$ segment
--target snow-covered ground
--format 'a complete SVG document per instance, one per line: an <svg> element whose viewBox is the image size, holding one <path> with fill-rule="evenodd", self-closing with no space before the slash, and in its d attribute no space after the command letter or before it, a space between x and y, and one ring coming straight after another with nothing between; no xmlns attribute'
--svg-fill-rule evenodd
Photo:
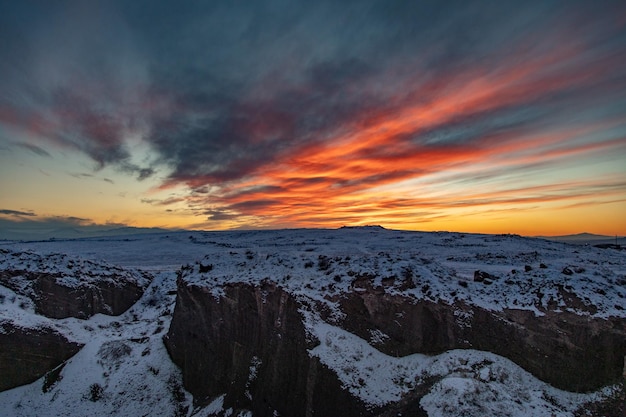
<svg viewBox="0 0 626 417"><path fill-rule="evenodd" d="M353 394L372 406L380 406L400 400L402 396L427 379L435 377L439 380L420 402L430 417L449 416L487 416L536 417L550 416L567 417L582 404L599 397L603 393L589 394L575 394L556 389L540 381L506 358L487 352L472 350L452 350L442 354L431 356L415 354L397 358L386 355L373 348L364 340L344 330L320 321L314 321L311 326L321 343L311 351L312 355L318 356L323 363L336 371L343 385ZM612 388L604 390L607 395Z"/></svg>
<svg viewBox="0 0 626 417"><path fill-rule="evenodd" d="M450 303L460 300L491 310L507 308L528 309L542 316L544 309L563 310L598 317L626 317L626 252L588 247L582 247L513 235L486 235L451 233L423 233L388 230L375 227L355 229L317 230L261 231L232 234L203 234L193 240L206 248L206 255L193 265L193 269L184 275L187 282L214 288L218 293L225 282L257 282L270 278L293 293L322 298L328 294L350 291L353 276L374 276L374 286L380 286L386 278L401 280L410 275L416 287L412 289L402 288L402 293L420 299L441 300ZM487 283L474 283L474 273L478 270L486 272L492 276ZM578 303L567 302L569 294L575 294Z"/></svg>
<svg viewBox="0 0 626 417"><path fill-rule="evenodd" d="M401 290L419 299L443 300L450 303L460 300L492 310L507 308L528 309L541 316L547 310L567 310L588 316L626 318L626 252L504 235L405 232L374 227L357 229L205 232L181 232L33 242L0 242L0 249L41 253L62 253L79 262L100 260L124 268L134 268L150 272L155 277L142 298L118 318L99 314L85 321L71 318L55 320L36 315L29 300L0 285L0 321L9 319L28 327L47 326L86 346L68 361L53 384L43 378L33 383L0 393L0 415L15 416L138 415L207 415L223 411L219 398L203 410L193 408L191 396L182 389L180 372L167 355L161 339L169 327L175 299L176 272L186 264L185 281L209 287L217 297L226 282L259 282L269 277L294 294L330 303L324 295L354 290L351 277L369 275L381 286L384 279L410 277L416 286ZM310 352L337 373L343 385L367 404L379 405L396 400L421 379L436 375L440 379L420 402L430 416L571 416L580 404L596 399L601 394L572 394L548 386L505 358L487 352L457 350L434 356L416 354L401 358L389 357L370 346L368 342L304 311L308 328L322 343ZM493 275L488 284L473 281L476 269Z"/></svg>
<svg viewBox="0 0 626 417"><path fill-rule="evenodd" d="M100 265L102 260L121 268L133 268L148 271L155 276L140 301L120 316L96 315L87 320L71 318L54 320L35 314L31 301L1 285L0 321L7 320L29 328L48 327L55 329L72 341L86 344L79 353L67 361L60 373L60 378L49 387L45 377L33 383L0 393L0 416L79 416L92 415L165 416L186 415L191 408L191 396L183 389L180 371L170 360L161 338L168 330L175 299L175 283L176 269L200 255L180 237L170 245L159 244L168 241L166 235L143 237L132 236L103 239L56 241L29 243L3 243L0 248L33 251L43 254L62 253L68 256L53 255L48 258L63 261L43 267L50 273L65 273L95 265L93 272L109 273L111 266ZM5 266L17 269L27 266L18 259L4 260ZM69 258L79 265L68 272L65 267Z"/></svg>

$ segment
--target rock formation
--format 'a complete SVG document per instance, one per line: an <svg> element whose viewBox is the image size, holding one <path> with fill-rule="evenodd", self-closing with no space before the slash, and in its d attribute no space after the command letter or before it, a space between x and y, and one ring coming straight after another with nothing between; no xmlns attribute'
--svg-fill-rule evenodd
<svg viewBox="0 0 626 417"><path fill-rule="evenodd" d="M22 328L8 322L0 322L0 391L33 382L68 359L81 349L81 345L68 340L62 335L52 329L39 327L36 329Z"/></svg>
<svg viewBox="0 0 626 417"><path fill-rule="evenodd" d="M271 416L274 411L292 416L327 415L359 416L380 414L382 410L368 408L342 388L335 374L307 352L321 341L307 338L299 303L291 294L269 281L257 286L242 283L225 285L222 297L216 297L201 287L189 285L179 279L177 303L170 329L165 341L172 358L182 369L185 386L200 404L225 393L225 405L238 409L252 409L255 416ZM571 391L589 391L619 380L626 347L626 329L623 321L584 318L570 313L552 313L541 316L522 310L495 312L464 304L451 305L387 294L382 288L369 288L365 291L344 294L337 299L345 316L335 324L365 339L377 330L388 336L374 347L392 356L403 356L413 353L438 354L450 349L469 348L493 352L512 360L539 378L557 387ZM396 403L392 409L407 411ZM403 400L409 405L415 394Z"/></svg>
<svg viewBox="0 0 626 417"><path fill-rule="evenodd" d="M317 341L308 340L296 300L291 295L270 282L260 286L232 285L224 287L225 295L218 300L201 288L187 286L179 279L177 302L171 326L165 342L173 360L182 368L184 384L199 404L204 404L221 394L226 393L225 406L241 409L251 409L256 417L271 416L277 410L281 415L298 416L327 415L358 416L366 412L363 404L343 390L333 372L306 353Z"/></svg>
<svg viewBox="0 0 626 417"><path fill-rule="evenodd" d="M547 311L544 315L537 316L532 311L517 309L506 309L502 311L492 311L460 302L453 304L414 299L380 292L375 288L370 288L366 291L346 294L337 299L346 317L339 322L339 326L367 340L373 331L380 331L387 336L384 341L376 342L375 347L385 353L395 356L403 356L413 353L437 354L451 349L468 348L492 352L510 359L540 379L564 390L580 392L591 391L619 380L621 362L626 351L626 321L618 318L603 319L586 317L568 312Z"/></svg>
<svg viewBox="0 0 626 417"><path fill-rule="evenodd" d="M134 282L125 280L123 276L113 276L106 280L98 280L94 282L82 283L76 286L70 285L65 285L58 275L26 273L25 277L33 281L34 302L38 313L51 318L59 318L74 317L84 319L99 313L110 315L120 315L130 307L142 296L145 289Z"/></svg>
<svg viewBox="0 0 626 417"><path fill-rule="evenodd" d="M99 313L111 315L118 315L124 312L140 298L152 278L147 274L127 270L100 262L81 260L58 254L45 256L26 252L11 252L3 250L2 254L4 258L0 264L0 283L19 294L29 297L35 304L36 312L50 318L60 318L73 317L85 319Z"/></svg>

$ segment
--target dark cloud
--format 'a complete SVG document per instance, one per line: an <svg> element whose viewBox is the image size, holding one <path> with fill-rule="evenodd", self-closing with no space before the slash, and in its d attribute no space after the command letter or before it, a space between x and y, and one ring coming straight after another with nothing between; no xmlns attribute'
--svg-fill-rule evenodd
<svg viewBox="0 0 626 417"><path fill-rule="evenodd" d="M205 195L209 193L210 191L209 187L205 186L200 186L202 187L198 187L194 188L191 190L193 195Z"/></svg>
<svg viewBox="0 0 626 417"><path fill-rule="evenodd" d="M36 214L32 212L27 212L14 210L4 209L0 209L0 214L2 214L12 216L26 216L28 217L32 216L36 216Z"/></svg>
<svg viewBox="0 0 626 417"><path fill-rule="evenodd" d="M255 200L246 201L233 204L228 207L230 209L238 212L241 211L247 211L260 210L280 204L280 200L266 199L264 200L260 199Z"/></svg>
<svg viewBox="0 0 626 417"><path fill-rule="evenodd" d="M44 216L36 218L22 218L18 216L17 218L4 218L0 217L0 239L17 240L37 240L55 238L77 238L104 235L113 235L126 233L130 230L127 225L118 223L97 224L90 219L72 216ZM132 228L133 233L138 233L144 231L154 231L159 229L140 229Z"/></svg>
<svg viewBox="0 0 626 417"><path fill-rule="evenodd" d="M164 206L174 204L180 202L185 201L185 198L181 197L170 197L172 198L162 199L150 199L146 198L140 200L142 201L140 202L156 206Z"/></svg>
<svg viewBox="0 0 626 417"><path fill-rule="evenodd" d="M435 2L344 1L174 2L173 1L48 2L31 7L19 3L8 4L0 17L0 38L7 39L0 51L0 126L25 131L46 145L79 151L93 160L97 169L110 165L141 181L164 171L164 185L185 183L190 188L189 204L225 203L225 210L213 209L205 213L212 220L229 220L234 212L248 213L287 203L279 196L294 189L302 192L288 204L301 204L307 193L319 193L322 186L341 194L417 177L427 171L461 163L455 158L440 162L444 153L456 152L467 158L496 156L484 151L527 138L535 132L550 132L621 118L626 101L626 36L623 5L618 1L603 2L602 7L583 1L459 1ZM363 130L374 140L350 153L340 153L349 169L324 158ZM271 175L282 165L293 167L311 154L319 157L292 177ZM20 144L40 156L50 156L43 146ZM184 201L180 198L143 201L149 204L166 205ZM137 155L136 142L146 144L150 155Z"/></svg>
<svg viewBox="0 0 626 417"><path fill-rule="evenodd" d="M94 176L93 174L87 173L70 173L69 175L75 178L81 179L84 178L93 178Z"/></svg>
<svg viewBox="0 0 626 417"><path fill-rule="evenodd" d="M0 239L31 239L43 237L50 237L54 235L58 237L71 235L75 237L77 229L86 228L83 230L94 229L102 229L102 226L97 226L89 219L72 216L40 216L33 218L31 213L27 218L23 218L24 214L14 215L13 218L0 218Z"/></svg>
<svg viewBox="0 0 626 417"><path fill-rule="evenodd" d="M16 146L21 147L25 149L27 149L33 153L44 157L51 157L50 153L49 153L44 149L38 146L32 144L24 143L17 143Z"/></svg>
<svg viewBox="0 0 626 417"><path fill-rule="evenodd" d="M94 174L88 173L69 173L69 175L75 178L79 179L83 179L88 178L86 179L93 178L97 178ZM106 178L101 178L102 181L112 184L116 184L115 183L112 179Z"/></svg>
<svg viewBox="0 0 626 417"><path fill-rule="evenodd" d="M206 220L213 221L227 221L235 219L239 217L239 215L238 214L228 213L227 211L221 210L208 210L203 213L203 214L208 216Z"/></svg>
<svg viewBox="0 0 626 417"><path fill-rule="evenodd" d="M150 177L155 174L155 170L151 168L140 168L137 170L138 174L137 179L140 181L144 180Z"/></svg>

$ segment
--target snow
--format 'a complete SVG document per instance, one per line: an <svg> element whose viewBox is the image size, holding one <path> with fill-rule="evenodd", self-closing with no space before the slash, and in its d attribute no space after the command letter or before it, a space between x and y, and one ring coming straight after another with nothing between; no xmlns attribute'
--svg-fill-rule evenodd
<svg viewBox="0 0 626 417"><path fill-rule="evenodd" d="M625 317L624 300L626 296L626 283L624 254L618 251L576 246L513 235L476 235L452 233L425 233L370 229L262 231L238 232L234 236L224 233L205 233L194 239L195 243L205 245L206 250L204 258L189 266L183 275L186 282L213 289L217 298L221 294L219 290L226 282L244 282L255 284L270 278L292 293L304 295L328 303L326 296L348 291L360 291L350 285L356 277L370 276L375 286L382 286L384 280L412 281L414 288L398 290L394 285L386 291L396 291L420 299L440 300L449 303L461 301L490 310L499 311L506 308L527 309L540 316L548 309L598 317ZM476 269L498 277L488 285L472 281ZM570 276L561 272L567 267L577 272ZM574 294L579 302L568 302L568 294ZM526 271L527 264L532 270Z"/></svg>
<svg viewBox="0 0 626 417"><path fill-rule="evenodd" d="M561 417L572 416L572 410L585 403L600 397L600 393L588 394L576 394L557 389L537 379L508 359L488 352L467 349L463 350L452 350L439 355L431 356L416 354L396 358L382 353L374 348L364 340L340 328L327 323L304 311L308 328L322 342L310 351L311 355L319 358L321 362L336 372L343 386L370 407L381 406L398 400L421 384L434 377L440 379L422 399L420 405L429 413L429 417L457 415L478 416L508 416L513 417L554 415Z"/></svg>
<svg viewBox="0 0 626 417"><path fill-rule="evenodd" d="M540 381L509 360L490 353L471 350L455 350L432 356L417 354L399 358L388 356L374 348L387 337L382 331L371 332L369 342L320 319L309 307L311 300L327 305L338 317L343 314L330 299L343 292L361 291L357 279L365 279L387 291L419 299L440 300L449 304L459 301L496 311L508 308L525 309L542 316L548 310L573 312L590 317L626 317L626 253L517 236L395 231L378 228L350 228L335 230L309 230L202 232L180 232L32 242L0 242L0 270L26 270L36 268L76 281L85 270L105 274L113 270L142 280L142 271L155 276L141 299L118 318L99 314L87 319L49 319L35 314L32 300L0 284L0 321L28 328L48 327L85 346L65 364L56 383L43 393L44 377L30 384L0 393L0 414L14 416L132 415L253 415L224 408L224 396L217 397L206 408L194 408L191 395L183 390L181 373L169 358L161 339L169 327L175 299L177 271L187 284L202 286L219 299L223 294L223 284L238 282L258 284L269 278L301 300L307 331L321 342L308 353L335 371L344 387L372 407L396 401L430 377L437 380L420 402L430 417L451 415L512 416L570 416L580 404L600 397L603 393L575 394L555 389ZM472 280L477 269L498 277L488 285ZM90 388L98 383L103 393L95 402ZM257 362L250 363L250 381L256 377ZM569 276L562 273L566 267L574 272ZM468 319L458 312L459 323Z"/></svg>
<svg viewBox="0 0 626 417"><path fill-rule="evenodd" d="M0 271L12 271L11 286L19 287L22 294L28 293L31 282L28 278L24 279L25 273L45 274L54 276L57 284L70 288L76 288L82 285L86 285L100 281L107 281L115 285L123 281L135 284L140 287L146 287L150 279L148 274L143 274L138 271L123 268L105 262L86 259L61 253L53 253L44 255L28 251L14 251L4 248L0 248Z"/></svg>
<svg viewBox="0 0 626 417"><path fill-rule="evenodd" d="M168 328L175 296L166 295L175 288L173 272L156 274L154 280L142 298L123 315L115 317L98 314L87 320L71 318L55 320L36 315L31 307L24 309L18 303L18 295L12 303L11 290L0 286L6 300L0 306L0 319L26 328L49 327L61 333L71 340L84 344L83 348L65 363L57 382L44 392L45 377L30 384L0 393L0 415L16 416L134 415L138 416L157 415L188 415L179 412L186 407L191 408L192 397L182 389L180 371L171 361L161 340ZM92 386L101 387L102 396L93 402ZM160 303L154 304L149 300L158 295Z"/></svg>

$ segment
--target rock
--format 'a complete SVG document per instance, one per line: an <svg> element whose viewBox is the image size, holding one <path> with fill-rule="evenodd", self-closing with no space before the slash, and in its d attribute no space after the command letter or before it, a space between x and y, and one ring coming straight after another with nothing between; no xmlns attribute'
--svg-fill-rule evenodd
<svg viewBox="0 0 626 417"><path fill-rule="evenodd" d="M573 271L570 268L566 267L564 269L563 267L562 274L564 274L569 276L573 275Z"/></svg>
<svg viewBox="0 0 626 417"><path fill-rule="evenodd" d="M341 387L336 374L306 352L321 342L307 338L301 310L305 307L319 311L322 319L369 341L373 334L385 334L376 342L376 348L390 356L405 356L415 353L438 354L454 349L474 349L492 352L510 359L540 379L562 389L579 392L593 390L618 381L621 375L623 357L626 353L626 323L619 318L603 319L550 311L540 317L527 310L492 311L458 302L452 305L382 291L367 280L359 280L358 290L327 296L328 301L338 304L343 314L339 318L320 301L298 299L271 281L256 285L241 283L224 284L222 295L215 295L200 285L192 285L179 278L177 303L165 343L173 361L182 368L184 385L198 404L206 404L225 392L224 407L251 410L254 416L271 416L275 411L281 415L300 416L319 415L372 416L390 412L406 413L419 402L420 387L399 402L374 411Z"/></svg>
<svg viewBox="0 0 626 417"><path fill-rule="evenodd" d="M499 278L495 276L484 271L476 270L474 273L474 281L477 282L483 282L486 284L491 284L494 280Z"/></svg>
<svg viewBox="0 0 626 417"><path fill-rule="evenodd" d="M319 342L307 339L298 303L292 296L271 282L260 286L244 284L226 285L223 297L218 298L196 286L187 286L179 278L177 301L169 332L164 340L171 359L182 368L184 386L193 396L196 403L207 404L216 397L225 393L224 408L252 410L254 416L273 416L275 411L282 415L294 416L329 415L354 416L370 415L360 401L342 389L336 374L307 353Z"/></svg>
<svg viewBox="0 0 626 417"><path fill-rule="evenodd" d="M525 265L525 272L528 272L532 270L532 267L529 265Z"/></svg>
<svg viewBox="0 0 626 417"><path fill-rule="evenodd" d="M62 335L51 328L41 327L34 329L20 327L8 321L0 322L0 392L5 390L33 382L71 357L81 349L82 345L69 341Z"/></svg>
<svg viewBox="0 0 626 417"><path fill-rule="evenodd" d="M4 249L0 261L0 284L4 285L19 294L27 296L34 302L37 313L52 318L60 318L73 317L85 319L99 313L111 315L118 315L124 312L140 298L151 280L151 276L145 273L127 270L101 262L88 261L59 254L49 255L41 255L30 252L10 252Z"/></svg>
<svg viewBox="0 0 626 417"><path fill-rule="evenodd" d="M130 307L142 296L144 289L132 282L124 281L122 277L98 281L91 283L82 283L76 287L65 285L54 276L43 274L34 277L33 288L35 295L33 299L38 313L51 318L60 318L73 317L85 319L99 313L111 315L120 315Z"/></svg>
<svg viewBox="0 0 626 417"><path fill-rule="evenodd" d="M562 389L581 392L597 389L618 380L621 372L621 360L626 351L626 323L618 318L595 319L566 312L561 313L549 312L542 316L536 316L532 311L522 310L490 311L479 307L458 303L452 305L424 300L412 301L403 296L363 292L347 294L341 297L341 310L346 314L339 326L365 339L375 330L383 331L389 337L375 347L383 352L395 356L404 356L415 353L439 354L448 350L468 348L489 351L510 359L540 379ZM458 321L459 316L467 317L466 321ZM398 322L397 317L404 318Z"/></svg>

